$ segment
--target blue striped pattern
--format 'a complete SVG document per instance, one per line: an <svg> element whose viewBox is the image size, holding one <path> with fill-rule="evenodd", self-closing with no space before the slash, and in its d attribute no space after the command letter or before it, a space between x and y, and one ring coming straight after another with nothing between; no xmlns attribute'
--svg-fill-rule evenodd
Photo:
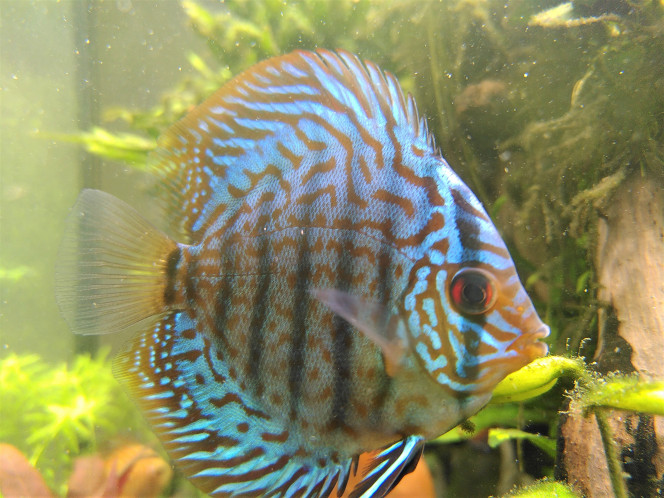
<svg viewBox="0 0 664 498"><path fill-rule="evenodd" d="M157 323L153 329L134 338L128 348L114 360L114 372L141 406L153 428L164 442L167 451L196 485L212 495L265 496L271 493L284 497L317 495L326 496L337 484L342 491L348 476L352 460L334 461L329 450L324 449L303 454L297 440L285 431L283 421L276 421L248 396L243 393L239 380L233 377L214 342L196 331L196 324L186 313L179 313Z"/></svg>

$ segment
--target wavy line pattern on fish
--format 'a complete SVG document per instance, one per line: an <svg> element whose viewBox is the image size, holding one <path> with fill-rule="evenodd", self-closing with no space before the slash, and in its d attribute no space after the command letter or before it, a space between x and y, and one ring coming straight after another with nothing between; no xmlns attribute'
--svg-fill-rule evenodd
<svg viewBox="0 0 664 498"><path fill-rule="evenodd" d="M411 96L404 97L396 78L347 52L298 52L265 61L236 77L162 136L155 160L163 173L174 232L187 234L187 244L178 244L156 230L128 205L101 191L84 191L71 215L58 266L58 303L73 329L80 333L109 333L152 315L160 320L137 337L115 363L115 372L142 407L177 465L205 492L222 495L327 496L336 488L341 493L360 453L381 449L353 496L383 496L417 463L425 440L443 433L482 407L501 378L547 352L538 339L548 335L524 290L503 241L481 205L436 150Z"/></svg>

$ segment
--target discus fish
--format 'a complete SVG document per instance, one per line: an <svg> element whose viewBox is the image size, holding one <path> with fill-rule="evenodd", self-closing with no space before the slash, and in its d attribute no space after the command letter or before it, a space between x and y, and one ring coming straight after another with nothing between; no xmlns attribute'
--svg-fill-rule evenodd
<svg viewBox="0 0 664 498"><path fill-rule="evenodd" d="M172 233L181 237L179 244L148 223L140 213L113 196L96 190L83 190L70 215L57 266L57 301L72 329L79 334L107 334L142 322L143 330L115 360L114 372L138 403L176 464L202 491L219 496L327 496L342 493L361 453L378 450L350 496L384 496L419 460L425 441L450 429L488 403L493 387L505 376L548 351L539 339L548 335L518 277L507 248L481 204L439 154L411 95L405 96L394 76L346 51L299 51L259 63L230 81L161 137L154 159L162 176Z"/></svg>

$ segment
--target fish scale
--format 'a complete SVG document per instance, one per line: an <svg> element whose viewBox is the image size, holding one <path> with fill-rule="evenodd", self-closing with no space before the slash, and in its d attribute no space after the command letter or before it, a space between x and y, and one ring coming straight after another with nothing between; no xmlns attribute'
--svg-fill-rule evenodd
<svg viewBox="0 0 664 498"><path fill-rule="evenodd" d="M114 363L114 372L137 401L178 466L202 491L223 496L323 496L342 491L362 452L376 452L351 497L385 496L418 461L425 441L446 431L487 404L492 389L503 377L547 351L539 339L548 334L521 285L505 245L478 200L440 156L411 96L404 96L395 77L348 52L298 52L265 61L240 74L164 134L153 157L170 203L166 215L183 242L175 243L122 201L100 191L82 191L69 219L56 274L58 304L74 330L82 334L109 333L149 318L154 325L138 335Z"/></svg>
<svg viewBox="0 0 664 498"><path fill-rule="evenodd" d="M269 356L276 365L283 365L281 376L274 375L270 376L273 389L263 394L267 402L272 404L271 394L279 392L282 403L289 405L293 403L287 396L298 397L291 387L289 362L291 351L303 349L301 362L308 357L324 356L328 354L329 360L323 367L330 373L321 376L321 380L330 379L329 385L318 387L312 393L305 396L315 384L305 386L302 396L317 405L321 402L320 394L328 388L330 398L334 395L333 388L334 373L341 371L334 367L335 336L317 336L314 332L302 337L300 347L294 346L291 337L291 311L297 308L297 300L310 294L305 286L291 288L287 280L298 262L306 260L297 254L298 250L296 244L291 255L277 257L277 263L271 265L269 278L259 275L236 278L232 284L235 289L252 289L246 293L229 291L236 299L225 310L227 320L234 321L230 329L241 332L237 337L233 334L225 334L231 348L239 353L228 361L250 377L253 371L260 379L260 358L253 356L254 347L261 341L274 343L282 337L287 337L280 348ZM326 287L335 285L334 275L340 273L338 268L332 268L325 262L345 261L339 258L344 246L336 244L337 239L323 236L324 231L312 228L312 232L323 232L316 238L322 248L329 247L328 251L314 251L308 264L316 270L308 273L307 280L313 280ZM301 328L307 323L328 323L330 327L334 327L329 313L322 304L314 302L303 312L294 314L303 318ZM375 281L377 267L364 255L359 261L349 261L348 266L356 270L353 279L367 283ZM265 309L274 310L280 309L283 313L267 313L262 321L270 331L269 335L260 333L259 324L252 323L257 315L255 303L259 301L272 302L291 302L278 307L271 305ZM261 269L261 255L266 252L248 250L245 245L242 250L236 249L244 254L243 263L235 268ZM208 295L202 295L199 308L205 311L206 315L213 317L218 308ZM364 358L373 350L369 341L358 342L358 348L362 344L367 351L359 351L349 356ZM300 410L307 421L318 410L314 407L308 408L303 404ZM373 382L367 382L365 386L359 386L357 392L365 396L372 391ZM373 368L377 371L382 371L380 355L374 354ZM207 286L199 280L196 285L198 289L214 288L214 284ZM360 286L354 286L367 293L371 292L368 285ZM356 417L355 425L364 425L365 421ZM269 281L267 288L260 294L262 287ZM375 254L379 252L377 245L371 253ZM340 346L346 356L345 348ZM355 402L363 404L362 399ZM253 245L263 245L259 242Z"/></svg>

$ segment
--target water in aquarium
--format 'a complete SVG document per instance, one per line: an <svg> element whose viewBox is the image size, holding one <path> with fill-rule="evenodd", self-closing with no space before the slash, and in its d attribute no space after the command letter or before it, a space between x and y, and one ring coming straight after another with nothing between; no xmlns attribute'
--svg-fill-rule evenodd
<svg viewBox="0 0 664 498"><path fill-rule="evenodd" d="M664 495L664 106L664 1L498 0L4 0L0 10L0 496L196 497L201 496L487 497L491 496L648 497Z"/></svg>

